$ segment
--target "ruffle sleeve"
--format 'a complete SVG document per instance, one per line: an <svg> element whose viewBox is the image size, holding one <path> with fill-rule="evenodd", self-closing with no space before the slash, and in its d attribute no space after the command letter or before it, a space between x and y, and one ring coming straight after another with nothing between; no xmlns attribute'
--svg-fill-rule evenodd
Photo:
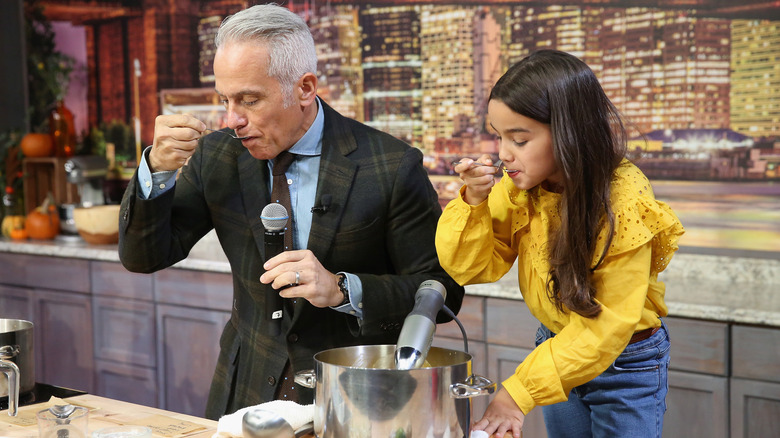
<svg viewBox="0 0 780 438"><path fill-rule="evenodd" d="M666 268L678 246L679 239L684 233L684 228L676 215L666 203L655 199L650 182L642 172L632 164L625 161L616 174L616 180L613 184L612 202L615 219L615 225L611 244L607 255L612 256L628 252L650 242L652 247L652 257L651 274L658 274ZM599 235L592 262L594 266L600 258L607 240L608 231L605 227Z"/></svg>

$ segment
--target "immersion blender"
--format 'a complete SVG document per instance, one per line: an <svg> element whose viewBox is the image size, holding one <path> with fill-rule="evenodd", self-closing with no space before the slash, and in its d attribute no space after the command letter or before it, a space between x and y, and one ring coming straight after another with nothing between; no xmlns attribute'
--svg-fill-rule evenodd
<svg viewBox="0 0 780 438"><path fill-rule="evenodd" d="M394 356L395 368L401 370L407 370L422 367L429 352L436 328L436 316L443 306L446 298L446 289L440 282L433 280L426 280L419 286L415 296L415 304L411 313L406 317L397 342Z"/></svg>

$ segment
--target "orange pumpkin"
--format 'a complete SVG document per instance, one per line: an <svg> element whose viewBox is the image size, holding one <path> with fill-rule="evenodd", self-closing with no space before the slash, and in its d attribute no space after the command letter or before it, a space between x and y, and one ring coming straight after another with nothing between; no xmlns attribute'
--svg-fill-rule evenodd
<svg viewBox="0 0 780 438"><path fill-rule="evenodd" d="M10 231L10 235L11 239L16 240L24 240L28 238L28 234L25 228L16 228Z"/></svg>
<svg viewBox="0 0 780 438"><path fill-rule="evenodd" d="M27 133L22 139L20 144L23 154L27 157L48 157L53 155L54 151L54 146L52 137L48 134L36 133Z"/></svg>
<svg viewBox="0 0 780 438"><path fill-rule="evenodd" d="M25 222L25 228L30 239L49 240L53 239L59 234L60 224L58 213L55 205L49 203L47 199L42 206L36 208L27 215Z"/></svg>

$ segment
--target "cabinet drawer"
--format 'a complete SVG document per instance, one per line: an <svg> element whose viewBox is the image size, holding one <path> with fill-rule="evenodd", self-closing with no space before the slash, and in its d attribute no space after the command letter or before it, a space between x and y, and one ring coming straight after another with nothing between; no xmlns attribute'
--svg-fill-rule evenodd
<svg viewBox="0 0 780 438"><path fill-rule="evenodd" d="M669 317L664 319L667 325L671 342L670 361L670 369L685 371L691 371L723 376L727 376L729 371L729 329L728 324L713 322Z"/></svg>
<svg viewBox="0 0 780 438"><path fill-rule="evenodd" d="M3 284L18 285L27 287L78 292L88 294L90 289L89 261L78 259L19 254L0 253L0 280Z"/></svg>
<svg viewBox="0 0 780 438"><path fill-rule="evenodd" d="M169 268L155 273L155 293L157 302L167 304L177 304L190 307L197 307L215 310L223 310L229 312L232 308L232 278L231 274L208 272L173 268Z"/></svg>
<svg viewBox="0 0 780 438"><path fill-rule="evenodd" d="M484 312L485 298L481 297L465 295L460 311L457 316L459 321L463 324L468 341L480 341L484 340ZM458 339L462 339L463 335L456 321L451 321L445 324L439 324L436 329L436 337L440 336Z"/></svg>
<svg viewBox="0 0 780 438"><path fill-rule="evenodd" d="M158 395L155 369L115 363L107 361L96 361L97 395L151 407L158 407Z"/></svg>
<svg viewBox="0 0 780 438"><path fill-rule="evenodd" d="M532 315L522 300L514 300L494 298L488 298L485 313L487 336L488 344L497 344L531 349L535 349L535 335L541 323Z"/></svg>
<svg viewBox="0 0 780 438"><path fill-rule="evenodd" d="M153 300L153 276L149 274L142 274L129 272L120 263L93 261L91 270L92 290L95 295L120 297L134 299L146 300L150 301Z"/></svg>
<svg viewBox="0 0 780 438"><path fill-rule="evenodd" d="M732 326L733 377L739 377L776 382L780 383L780 329L744 326Z"/></svg>
<svg viewBox="0 0 780 438"><path fill-rule="evenodd" d="M96 358L111 360L126 364L140 365L148 367L156 367L156 359L155 307L151 302L103 297L93 297L93 303L95 332L94 337Z"/></svg>

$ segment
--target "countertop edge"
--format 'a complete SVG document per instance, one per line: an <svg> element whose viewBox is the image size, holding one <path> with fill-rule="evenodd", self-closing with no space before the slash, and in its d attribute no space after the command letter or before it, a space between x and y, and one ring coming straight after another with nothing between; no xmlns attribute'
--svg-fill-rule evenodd
<svg viewBox="0 0 780 438"><path fill-rule="evenodd" d="M666 299L669 316L745 324L780 327L780 294L774 292L780 282L780 259L733 257L721 255L677 254L660 279L666 284ZM0 241L0 252L112 262L120 262L116 245L89 245L83 242L61 241L13 241L2 237ZM500 299L523 300L517 285L516 266L496 283L465 286L468 295ZM231 273L230 265L222 252L210 247L176 264L171 268L223 273Z"/></svg>

